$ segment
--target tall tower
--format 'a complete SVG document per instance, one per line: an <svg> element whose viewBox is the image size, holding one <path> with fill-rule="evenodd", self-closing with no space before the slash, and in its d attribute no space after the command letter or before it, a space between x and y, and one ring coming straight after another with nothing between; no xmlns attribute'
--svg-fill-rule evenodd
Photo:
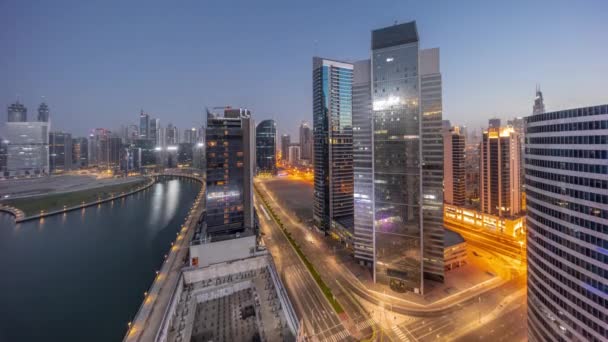
<svg viewBox="0 0 608 342"><path fill-rule="evenodd" d="M273 175L276 174L276 137L277 133L276 128L276 122L273 120L264 120L257 125L256 132L256 155L257 173L264 173Z"/></svg>
<svg viewBox="0 0 608 342"><path fill-rule="evenodd" d="M283 134L281 137L281 155L282 161L286 162L288 160L289 156L289 147L291 143L291 139L289 134Z"/></svg>
<svg viewBox="0 0 608 342"><path fill-rule="evenodd" d="M394 291L424 293L424 277L442 281L444 269L443 265L442 186L443 177L441 123L441 76L439 70L439 49L419 51L419 40L415 21L372 31L372 51L371 68L372 72L373 148L373 162L375 258L375 281L391 286Z"/></svg>
<svg viewBox="0 0 608 342"><path fill-rule="evenodd" d="M536 94L533 107L533 115L545 113L545 108L544 104L543 95L540 89L540 85L537 85L536 90Z"/></svg>
<svg viewBox="0 0 608 342"><path fill-rule="evenodd" d="M608 204L608 104L597 106L536 114L526 118L526 207L528 282L528 338L532 341L608 341Z"/></svg>
<svg viewBox="0 0 608 342"><path fill-rule="evenodd" d="M149 139L150 137L150 118L148 114L143 111L143 108L140 112L140 126L139 130L140 138L143 139Z"/></svg>
<svg viewBox="0 0 608 342"><path fill-rule="evenodd" d="M333 228L344 229L352 231L353 209L353 159L352 100L353 64L317 57L313 57L313 125L314 147L314 198L313 217L315 226L321 230L327 231Z"/></svg>
<svg viewBox="0 0 608 342"><path fill-rule="evenodd" d="M27 108L17 100L16 103L12 104L8 107L8 113L7 122L26 122L27 120Z"/></svg>
<svg viewBox="0 0 608 342"><path fill-rule="evenodd" d="M444 154L444 199L445 203L457 206L464 206L466 203L465 173L466 175L465 152L465 136L460 126L454 126L449 131L445 132L443 138Z"/></svg>
<svg viewBox="0 0 608 342"><path fill-rule="evenodd" d="M38 114L37 121L44 122L48 122L49 120L49 115L50 111L48 105L44 102L42 102L39 107L38 110Z"/></svg>
<svg viewBox="0 0 608 342"><path fill-rule="evenodd" d="M299 139L301 151L301 159L306 160L310 162L312 158L313 144L312 132L308 122L302 121L299 131Z"/></svg>

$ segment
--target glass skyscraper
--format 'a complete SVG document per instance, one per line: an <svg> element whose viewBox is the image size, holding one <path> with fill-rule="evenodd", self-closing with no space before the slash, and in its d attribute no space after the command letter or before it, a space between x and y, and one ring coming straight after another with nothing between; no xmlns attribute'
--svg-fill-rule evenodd
<svg viewBox="0 0 608 342"><path fill-rule="evenodd" d="M374 229L375 281L389 285L394 291L424 293L424 277L443 281L443 264L442 187L443 175L441 125L441 83L438 50L420 54L418 34L415 21L372 31L372 56L371 63L373 128ZM421 58L426 60L419 65Z"/></svg>
<svg viewBox="0 0 608 342"><path fill-rule="evenodd" d="M277 133L276 126L276 122L273 120L264 120L257 125L256 132L256 153L257 173L276 174L276 147L277 143L276 138Z"/></svg>
<svg viewBox="0 0 608 342"><path fill-rule="evenodd" d="M527 242L528 262L528 333L531 341L608 341L608 104L546 113L539 113L526 118L525 147L525 159L528 238Z"/></svg>
<svg viewBox="0 0 608 342"><path fill-rule="evenodd" d="M331 228L336 228L339 232L352 231L353 227L353 163L352 96L353 64L317 57L313 57L313 119L314 157L314 205L313 210L314 224L318 229L327 231Z"/></svg>

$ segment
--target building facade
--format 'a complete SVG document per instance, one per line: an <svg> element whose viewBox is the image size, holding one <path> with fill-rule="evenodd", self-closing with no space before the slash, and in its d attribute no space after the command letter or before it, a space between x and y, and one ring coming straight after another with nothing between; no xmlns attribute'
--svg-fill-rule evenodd
<svg viewBox="0 0 608 342"><path fill-rule="evenodd" d="M319 230L328 231L332 228L340 230L353 230L353 171L352 90L353 64L326 59L318 57L313 57L313 117L314 157L314 197L313 216L314 224Z"/></svg>
<svg viewBox="0 0 608 342"><path fill-rule="evenodd" d="M492 127L483 132L480 150L480 180L479 184L481 212L501 217L518 215L521 211L521 203L522 199L520 181L521 181L520 172L521 150L519 137L512 127Z"/></svg>
<svg viewBox="0 0 608 342"><path fill-rule="evenodd" d="M276 147L277 143L276 139L277 133L275 120L264 120L257 125L256 132L256 166L258 174L266 174L275 175L277 170L276 165L277 158L276 153Z"/></svg>
<svg viewBox="0 0 608 342"><path fill-rule="evenodd" d="M299 131L299 140L301 151L301 159L309 162L312 160L313 150L313 142L312 131L307 121L303 121L300 126Z"/></svg>
<svg viewBox="0 0 608 342"><path fill-rule="evenodd" d="M71 169L72 167L72 141L71 134L63 132L51 132L49 135L49 168L51 173L62 173Z"/></svg>
<svg viewBox="0 0 608 342"><path fill-rule="evenodd" d="M296 144L292 144L289 148L289 159L288 157L289 164L294 166L299 164L301 156L301 150L300 146Z"/></svg>
<svg viewBox="0 0 608 342"><path fill-rule="evenodd" d="M37 121L42 122L49 122L50 112L48 105L44 102L42 102L39 107L38 110L38 114Z"/></svg>
<svg viewBox="0 0 608 342"><path fill-rule="evenodd" d="M225 108L223 115L208 112L206 134L206 215L206 236L212 236L240 234L254 227L253 196L253 183L255 156L255 129L250 111L246 109Z"/></svg>
<svg viewBox="0 0 608 342"><path fill-rule="evenodd" d="M27 108L22 104L18 101L16 101L16 103L9 105L7 109L7 122L26 122L27 120Z"/></svg>
<svg viewBox="0 0 608 342"><path fill-rule="evenodd" d="M373 178L372 166L373 160L372 145L372 109L370 60L365 60L354 63L353 80L353 152L354 192L354 236L353 243L355 259L361 264L373 268L374 257L373 214Z"/></svg>
<svg viewBox="0 0 608 342"><path fill-rule="evenodd" d="M526 118L525 170L527 207L526 221L528 232L527 246L528 276L528 332L530 341L608 341L608 105L598 106L535 114Z"/></svg>
<svg viewBox="0 0 608 342"><path fill-rule="evenodd" d="M11 121L6 123L7 158L6 165L6 171L9 177L18 176L37 176L49 174L49 142L48 123L44 122L29 122Z"/></svg>
<svg viewBox="0 0 608 342"><path fill-rule="evenodd" d="M463 207L466 203L466 181L465 177L466 173L465 154L465 136L459 126L454 126L448 131L444 133L443 144L444 142L444 203Z"/></svg>
<svg viewBox="0 0 608 342"><path fill-rule="evenodd" d="M82 137L72 138L72 163L75 168L83 168L88 167L88 142L87 138Z"/></svg>
<svg viewBox="0 0 608 342"><path fill-rule="evenodd" d="M140 112L139 136L139 138L145 139L149 139L150 137L150 118L148 114L143 111L143 108Z"/></svg>
<svg viewBox="0 0 608 342"><path fill-rule="evenodd" d="M281 160L286 162L288 160L289 152L289 147L291 144L291 139L289 135L284 133L281 137Z"/></svg>

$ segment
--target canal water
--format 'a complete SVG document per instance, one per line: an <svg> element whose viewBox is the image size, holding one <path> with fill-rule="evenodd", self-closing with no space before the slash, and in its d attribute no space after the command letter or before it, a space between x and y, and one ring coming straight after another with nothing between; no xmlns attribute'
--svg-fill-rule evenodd
<svg viewBox="0 0 608 342"><path fill-rule="evenodd" d="M200 189L200 184L194 181L175 179L157 183L146 190L127 197L97 206L15 225L13 218L0 212L0 341L120 341L127 330L127 323L132 319L163 260Z"/></svg>

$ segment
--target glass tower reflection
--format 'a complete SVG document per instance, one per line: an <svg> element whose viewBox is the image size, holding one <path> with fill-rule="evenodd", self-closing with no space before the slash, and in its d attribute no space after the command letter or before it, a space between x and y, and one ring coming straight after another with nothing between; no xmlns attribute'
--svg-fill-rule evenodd
<svg viewBox="0 0 608 342"><path fill-rule="evenodd" d="M264 120L258 124L256 131L256 153L257 173L267 174L276 175L276 123L274 120Z"/></svg>

